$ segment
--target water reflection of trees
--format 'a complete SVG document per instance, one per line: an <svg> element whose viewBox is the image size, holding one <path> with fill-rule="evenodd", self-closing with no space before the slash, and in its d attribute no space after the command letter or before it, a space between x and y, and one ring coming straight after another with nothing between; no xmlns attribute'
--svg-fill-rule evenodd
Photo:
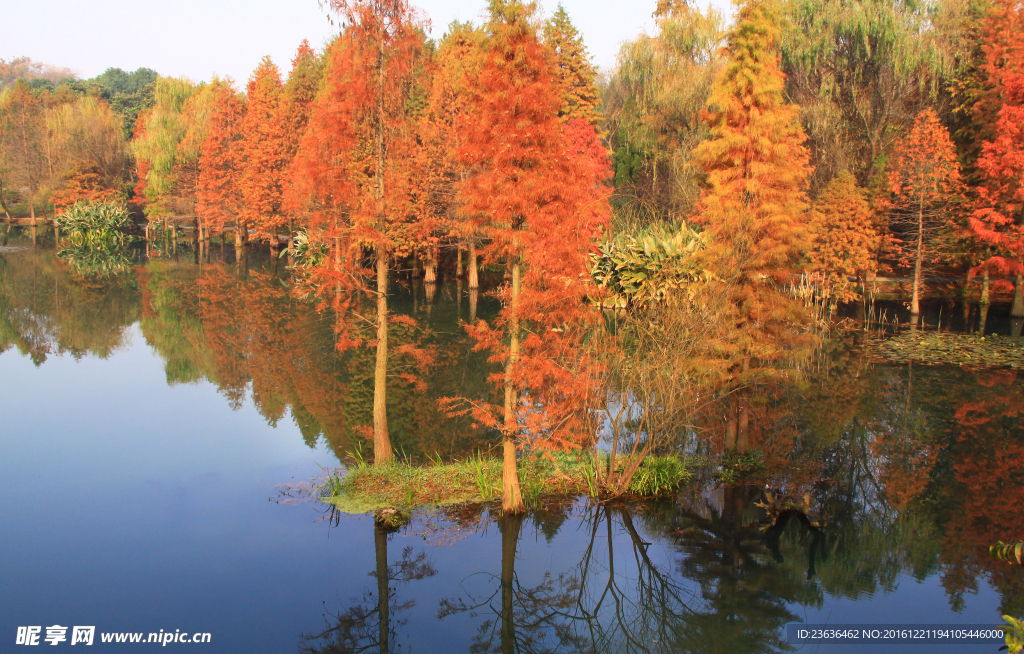
<svg viewBox="0 0 1024 654"><path fill-rule="evenodd" d="M165 359L169 383L189 382L204 378L214 383L236 408L248 397L269 423L275 424L289 411L310 446L323 438L342 458L366 441L366 426L372 423L372 351L357 347L340 354L335 347L338 337L332 315L294 298L280 276L268 263L248 258L243 275L238 268L213 262L198 266L156 261L139 270L144 292L142 330L148 341ZM424 300L424 289L413 287L413 294L399 297L396 305L419 318L417 323L396 324L391 337L397 352L405 346L431 350L429 370L417 370L431 379L426 387L413 375L395 365L389 380L389 418L396 450L410 456L450 456L470 451L480 445L479 433L470 426L446 421L438 408L437 397L469 392L486 392L483 356L475 356L458 324L459 314L454 303L436 308Z"/></svg>
<svg viewBox="0 0 1024 654"><path fill-rule="evenodd" d="M624 506L599 505L578 515L588 539L577 564L568 570L539 572L530 564L527 573L535 583L524 583L517 569L516 546L524 518L508 516L500 519L501 541L500 573L481 572L488 582L472 584L484 588L461 597L447 598L440 603L440 619L459 613L482 618L470 648L474 653L637 652L763 652L790 651L779 635L781 626L797 619L787 608L787 602L800 601L801 580L790 581L771 564L756 524L747 524L730 510L713 512L708 518L680 515L652 531L634 524L638 519L648 527L646 516ZM675 571L648 555L652 537L671 543L682 555ZM681 535L678 519L693 521L688 533Z"/></svg>
<svg viewBox="0 0 1024 654"><path fill-rule="evenodd" d="M724 490L711 509L681 502L672 510L632 516L653 530L679 539L682 578L696 587L701 598L684 629L697 629L709 602L744 610L758 605L766 625L777 619L772 601L816 604L826 595L856 598L893 590L904 575L919 579L939 573L954 609L986 578L1001 593L1003 612L1024 613L1024 579L988 557L987 546L997 540L1024 540L1024 435L1020 427L1024 398L1017 372L874 363L860 347L858 335L842 335L825 344L797 384L761 388L749 407L748 445L763 458L764 469L750 480L793 498L807 494L826 522L817 534L793 515L780 528L762 533L752 505L760 497L744 496L745 509L732 508ZM146 340L164 359L168 384L210 380L234 406L249 398L271 425L290 414L311 446L325 439L342 457L364 439L359 425L368 425L373 411L370 354L358 348L339 356L332 317L292 297L273 261L254 256L218 263L211 257L161 258L109 279L89 281L74 276L47 250L25 249L0 255L0 351L15 347L38 364L53 354L108 356L124 344L127 328L137 321ZM468 303L450 288L411 285L394 303L398 311L416 317L419 324L395 328L395 339L435 351L427 392L397 376L389 392L396 449L411 455L451 455L473 449L483 442L472 430L442 417L435 401L441 395L471 397L488 392L485 360L473 357L457 321L468 318ZM711 451L724 445L728 417L709 409L687 436L711 434L704 445ZM552 608L570 580L557 575L529 601ZM629 644L604 625L599 632L586 632L591 650ZM588 521L628 533L626 518L612 510ZM564 516L532 517L553 538ZM603 597L624 609L631 606L617 585ZM777 589L765 602L747 591L760 583ZM810 587L783 588L786 574ZM580 593L594 580L576 572ZM581 632L569 629L565 637L574 647ZM562 607L550 620L557 622L571 614ZM627 545L642 564L644 552ZM545 640L538 651L555 647Z"/></svg>
<svg viewBox="0 0 1024 654"><path fill-rule="evenodd" d="M234 259L207 252L201 257L183 247L176 257L173 249L123 274L89 280L73 273L47 249L22 248L15 237L17 251L0 254L0 352L15 346L38 365L52 354L108 356L124 344L128 328L137 321L145 340L163 358L168 384L193 383L204 379L214 384L234 408L249 400L272 426L290 414L310 446L325 440L342 458L367 440L363 427L372 420L372 352L360 347L339 355L333 316L291 296L285 268L257 252ZM430 369L403 368L397 355L389 379L389 415L396 451L414 457L462 455L484 445L480 433L466 421L447 419L439 410L437 400L442 396L480 397L488 392L486 355L475 353L459 322L469 317L466 302L456 302L451 287L429 288L417 283L396 287L395 310L416 320L395 326L392 337L396 352L408 347L430 352ZM425 388L415 376L430 380Z"/></svg>
<svg viewBox="0 0 1024 654"><path fill-rule="evenodd" d="M416 599L399 600L397 584L403 584L433 576L437 572L424 552L414 553L413 548L406 547L397 561L389 562L388 543L391 530L380 524L374 524L375 569L368 574L376 580L376 589L365 589L361 597L355 598L341 611L329 618L324 630L303 637L299 651L311 654L337 654L376 651L382 654L402 651L401 631L408 620L399 617L416 607Z"/></svg>
<svg viewBox="0 0 1024 654"><path fill-rule="evenodd" d="M138 284L132 275L117 275L102 279L81 278L55 259L51 250L26 249L9 254L0 254L0 352L15 347L39 366L51 355L69 354L76 359L88 355L106 358L124 345L128 327L138 320L140 309Z"/></svg>

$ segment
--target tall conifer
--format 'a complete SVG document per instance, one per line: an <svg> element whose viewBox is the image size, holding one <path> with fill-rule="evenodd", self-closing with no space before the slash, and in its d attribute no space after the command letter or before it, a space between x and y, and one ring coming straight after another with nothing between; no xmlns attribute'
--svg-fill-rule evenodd
<svg viewBox="0 0 1024 654"><path fill-rule="evenodd" d="M373 438L375 465L393 461L386 407L388 356L388 286L390 269L395 257L407 256L418 216L411 210L410 191L413 139L409 101L416 68L423 53L424 27L406 0L330 0L329 5L345 22L344 30L329 48L322 92L317 96L292 174L295 196L309 198L311 227L319 228L333 248L333 261L318 270L323 286L337 289L335 306L342 318L358 305L357 295L369 294L376 300ZM364 248L372 253L372 270L364 267ZM339 347L360 341L349 336L339 339Z"/></svg>
<svg viewBox="0 0 1024 654"><path fill-rule="evenodd" d="M698 204L698 221L706 225L709 244L703 255L704 264L727 288L726 321L720 336L708 345L727 361L730 385L736 387L780 372L779 365L802 340L798 327L806 322L803 305L791 297L786 288L801 269L802 256L808 245L806 182L811 169L797 107L787 104L783 94L784 76L779 69L777 11L771 0L748 0L740 7L736 25L729 34L729 61L716 79L705 116L711 136L694 150L694 163L707 173L706 187ZM739 425L738 436L731 422L726 444L744 450L747 407L742 401L735 407Z"/></svg>
<svg viewBox="0 0 1024 654"><path fill-rule="evenodd" d="M469 329L481 347L492 351L492 361L504 363L504 371L493 378L504 391L504 406L476 405L474 416L503 433L503 510L516 514L524 509L517 476L516 451L523 439L543 449L566 449L593 435L587 403L588 380L577 357L586 322L595 315L584 308L586 258L609 215L607 189L594 182L594 162L581 155L570 140L558 113L561 106L556 71L548 48L540 42L532 19L537 6L512 0L491 0L488 37L469 104L472 121L466 121L460 160L472 173L459 188L464 209L477 231L489 239L485 255L509 266L512 282L502 290L503 310L491 324L479 321Z"/></svg>
<svg viewBox="0 0 1024 654"><path fill-rule="evenodd" d="M222 230L228 226L233 226L236 234L236 246L240 246L242 224L239 212L243 203L239 179L242 166L240 160L241 125L244 117L245 105L233 86L227 83L217 83L213 91L214 98L203 140L200 146L199 165L196 194L196 211L205 230L215 229Z"/></svg>
<svg viewBox="0 0 1024 654"><path fill-rule="evenodd" d="M600 97L596 82L596 71L590 60L589 54L578 31L571 21L563 6L559 4L555 13L544 25L544 40L555 56L559 79L564 99L560 114L564 119L579 118L596 127L601 122L601 116L599 111Z"/></svg>
<svg viewBox="0 0 1024 654"><path fill-rule="evenodd" d="M272 244L276 249L276 229L286 223L281 210L283 177L287 158L287 106L283 87L278 69L268 57L264 57L248 82L246 109L241 125L239 185L242 202L240 216L243 224L254 227L270 236Z"/></svg>

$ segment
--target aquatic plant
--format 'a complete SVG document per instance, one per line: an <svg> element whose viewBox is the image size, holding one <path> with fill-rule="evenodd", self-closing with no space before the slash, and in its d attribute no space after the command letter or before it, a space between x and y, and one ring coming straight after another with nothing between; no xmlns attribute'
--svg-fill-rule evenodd
<svg viewBox="0 0 1024 654"><path fill-rule="evenodd" d="M1005 649L1007 649L1009 654L1021 654L1024 650L1024 620L1019 620L1007 615L1001 616L1007 623L1004 627L1006 644Z"/></svg>
<svg viewBox="0 0 1024 654"><path fill-rule="evenodd" d="M918 363L928 365L951 365L994 368L1005 367L1016 369L1024 368L1024 344L1019 340L996 335L986 336L975 334L957 334L938 332L924 332L914 331L883 341L876 346L878 354L894 363Z"/></svg>
<svg viewBox="0 0 1024 654"><path fill-rule="evenodd" d="M326 259L329 252L328 244L324 240L312 236L308 230L299 230L293 238L289 249L282 251L279 256L283 257L287 255L291 260L290 268L309 268L321 266Z"/></svg>
<svg viewBox="0 0 1024 654"><path fill-rule="evenodd" d="M56 255L59 259L66 263L72 271L83 277L107 277L128 272L134 263L132 257L125 250L118 248L95 248L80 246L71 246L61 249Z"/></svg>
<svg viewBox="0 0 1024 654"><path fill-rule="evenodd" d="M1024 565L1024 542L1010 543L1005 543L1000 541L989 547L990 555L997 560L1001 560L1020 565Z"/></svg>
<svg viewBox="0 0 1024 654"><path fill-rule="evenodd" d="M102 277L127 272L132 266L132 259L124 248L136 238L127 232L132 226L132 221L124 203L79 201L55 218L55 226L64 233L63 248L56 255L76 273L85 277Z"/></svg>

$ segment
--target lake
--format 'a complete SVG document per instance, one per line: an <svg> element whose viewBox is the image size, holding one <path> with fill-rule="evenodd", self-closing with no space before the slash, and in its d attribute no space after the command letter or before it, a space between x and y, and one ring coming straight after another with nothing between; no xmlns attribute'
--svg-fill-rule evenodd
<svg viewBox="0 0 1024 654"><path fill-rule="evenodd" d="M157 651L159 644L102 643L101 634L210 634L209 644L168 643L170 650L233 652L903 652L906 645L803 645L787 642L787 625L1000 624L1000 614L1024 615L1024 569L991 560L986 547L998 540L1024 540L1024 390L1016 371L886 363L876 345L887 333L841 330L822 348L806 381L756 406L751 436L761 455L754 485L717 483L712 465L674 498L600 503L570 498L543 498L522 518L500 517L493 506L458 506L416 513L410 524L390 534L369 517L338 514L308 490L323 470L351 464L372 419L372 352L360 347L339 355L331 315L291 296L285 264L257 251L237 262L231 248L200 261L191 250L138 252L129 271L106 279L83 280L54 258L53 244L16 231L0 254L0 394L3 398L0 614L2 651L14 651L18 627L41 626L40 643L50 627L70 627L95 626L95 651ZM438 410L439 397L489 393L487 356L474 350L459 321L495 315L496 301L450 280L432 289L403 277L393 288L395 310L418 321L394 328L393 342L430 350L432 365L395 376L389 387L389 422L396 453L406 459L459 458L497 446L494 436ZM764 508L766 488L777 497L808 498L822 522L816 526L790 510L773 516ZM999 645L918 645L921 652L996 652ZM1009 336L1008 308L995 306L986 329ZM963 316L953 302L929 306L925 324L936 325L938 314Z"/></svg>

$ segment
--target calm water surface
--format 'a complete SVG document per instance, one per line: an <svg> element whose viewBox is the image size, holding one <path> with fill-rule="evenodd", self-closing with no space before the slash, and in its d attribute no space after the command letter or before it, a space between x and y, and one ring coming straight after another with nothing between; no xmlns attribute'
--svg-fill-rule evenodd
<svg viewBox="0 0 1024 654"><path fill-rule="evenodd" d="M760 406L752 435L767 462L756 487L703 485L670 501L595 506L551 499L522 519L500 519L483 506L417 515L409 527L387 535L365 516L336 515L317 502L291 500L323 467L339 467L358 448L372 415L372 354L360 348L338 356L332 319L289 297L284 266L255 253L239 265L230 251L198 264L188 251L141 260L131 273L102 282L77 280L47 249L16 233L0 255L0 394L3 398L0 519L0 651L13 651L18 625L95 625L98 632L211 632L210 645L168 644L171 650L218 652L786 652L996 652L998 646L801 646L784 641L787 623L998 623L1000 613L1024 614L1024 572L989 560L985 547L996 540L1023 540L1024 394L1015 373L883 364L862 335L845 335L826 347L812 380ZM419 324L395 327L394 341L430 353L430 369L395 360L398 372L389 391L389 419L396 448L407 457L459 457L494 443L487 435L437 413L438 396L488 394L486 358L472 351L458 320L494 314L494 302L448 283L431 290L420 284L396 286L393 304ZM795 496L809 492L824 521L819 530L792 516L774 525L761 509L761 483ZM94 651L155 651L159 646L95 643Z"/></svg>

